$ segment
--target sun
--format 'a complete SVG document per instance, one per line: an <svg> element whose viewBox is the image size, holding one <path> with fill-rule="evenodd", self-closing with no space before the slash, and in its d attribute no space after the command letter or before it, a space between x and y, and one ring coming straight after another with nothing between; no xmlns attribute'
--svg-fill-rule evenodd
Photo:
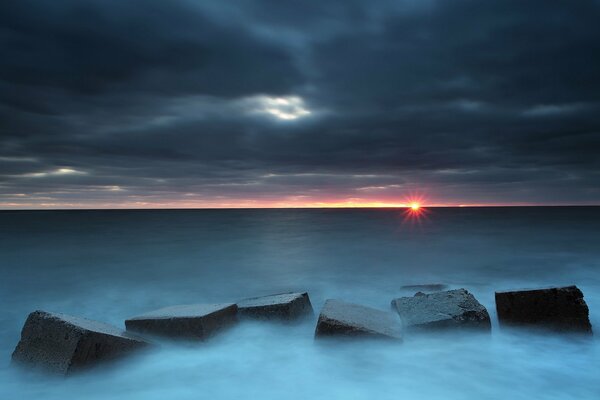
<svg viewBox="0 0 600 400"><path fill-rule="evenodd" d="M431 211L426 207L422 204L426 204L423 197L412 196L407 198L404 204L403 219L404 219L403 223L408 222L411 226L416 225L421 225L421 223L427 220L427 214Z"/></svg>

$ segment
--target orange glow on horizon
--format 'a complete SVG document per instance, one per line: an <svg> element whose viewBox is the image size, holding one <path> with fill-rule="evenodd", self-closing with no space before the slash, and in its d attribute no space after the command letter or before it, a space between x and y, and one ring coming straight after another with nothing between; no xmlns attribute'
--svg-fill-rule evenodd
<svg viewBox="0 0 600 400"><path fill-rule="evenodd" d="M62 201L58 199L38 198L34 196L23 195L16 198L5 199L0 198L0 209L10 210L21 209L250 209L273 208L402 208L413 214L426 213L430 207L477 207L536 206L541 204L520 202L506 203L428 202L421 198L409 198L402 201L368 199L364 198L312 199L301 196L292 196L281 199L237 199L231 198L209 199L201 199L199 195L197 199L155 199L142 196L125 201L103 202L94 201L80 202Z"/></svg>
<svg viewBox="0 0 600 400"><path fill-rule="evenodd" d="M274 208L408 208L412 207L412 202L401 202L356 198L336 199L310 200L300 196L277 200L232 199L180 200L158 200L141 198L131 201L108 203L88 202L82 203L51 201L32 202L35 198L25 200L21 202L0 202L0 209L6 209L23 208L27 209L38 208L43 209L82 208L105 209L111 208L122 209L176 209L180 208L185 209L231 209Z"/></svg>

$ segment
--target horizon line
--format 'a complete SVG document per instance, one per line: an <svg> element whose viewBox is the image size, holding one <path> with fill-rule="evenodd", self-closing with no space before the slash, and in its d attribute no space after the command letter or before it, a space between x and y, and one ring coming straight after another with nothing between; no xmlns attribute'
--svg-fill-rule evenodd
<svg viewBox="0 0 600 400"><path fill-rule="evenodd" d="M11 211L138 211L155 211L162 210L166 211L185 210L280 210L339 209L410 209L411 205L399 205L397 206L307 206L287 207L283 206L279 207L104 207L100 208L72 207L24 208L0 208L0 212ZM543 208L590 207L600 207L600 204L519 204L491 205L422 205L419 207L424 209L439 208L534 208L538 207Z"/></svg>

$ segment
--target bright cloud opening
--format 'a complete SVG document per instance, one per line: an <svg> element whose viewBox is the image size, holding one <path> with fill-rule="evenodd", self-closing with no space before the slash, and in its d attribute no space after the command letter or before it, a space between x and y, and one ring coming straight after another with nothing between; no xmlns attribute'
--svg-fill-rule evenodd
<svg viewBox="0 0 600 400"><path fill-rule="evenodd" d="M251 99L257 106L251 111L258 113L267 114L281 120L295 120L310 115L311 111L307 109L303 99L298 96L270 97L269 96L257 96Z"/></svg>
<svg viewBox="0 0 600 400"><path fill-rule="evenodd" d="M86 172L77 170L70 168L59 168L54 170L41 172L28 173L21 176L35 178L52 176L73 175L77 175L86 174Z"/></svg>

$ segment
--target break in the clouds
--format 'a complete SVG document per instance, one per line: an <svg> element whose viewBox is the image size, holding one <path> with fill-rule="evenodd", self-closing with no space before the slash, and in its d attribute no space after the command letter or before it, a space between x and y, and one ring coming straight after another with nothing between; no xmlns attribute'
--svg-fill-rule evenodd
<svg viewBox="0 0 600 400"><path fill-rule="evenodd" d="M399 204L415 193L437 204L599 204L600 195L600 5L598 1L511 0L288 2L273 1L111 0L9 0L0 2L0 207L237 206L348 204Z"/></svg>

